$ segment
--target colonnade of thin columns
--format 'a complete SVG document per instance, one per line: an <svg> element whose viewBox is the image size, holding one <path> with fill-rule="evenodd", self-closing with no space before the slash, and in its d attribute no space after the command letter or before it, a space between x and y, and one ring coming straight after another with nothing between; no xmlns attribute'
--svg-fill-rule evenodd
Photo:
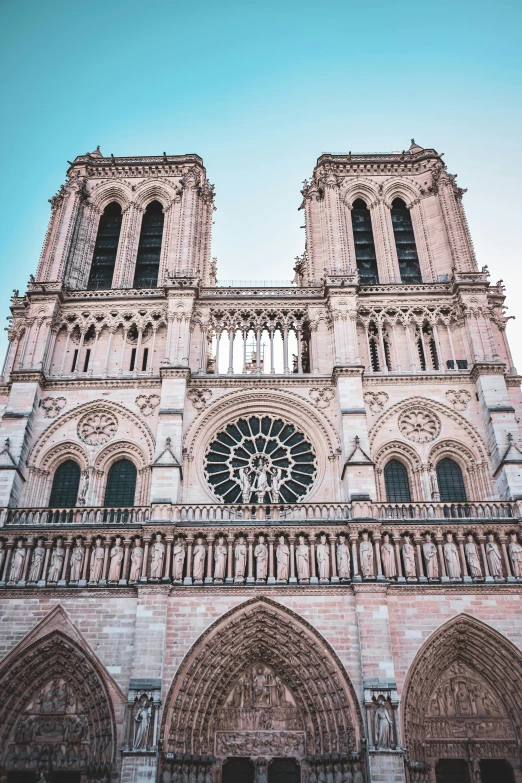
<svg viewBox="0 0 522 783"><path fill-rule="evenodd" d="M220 359L223 348L223 337L226 332L228 343L228 357L227 374L235 374L234 347L239 335L243 344L241 374L249 373L248 364L247 347L249 335L253 333L255 348L255 368L249 371L261 376L265 371L262 362L261 352L263 335L268 333L269 343L269 350L270 374L276 374L275 350L274 346L275 334L279 330L282 339L283 373L287 374L291 373L289 350L289 335L291 331L295 333L297 345L297 373L303 373L303 366L302 351L303 347L302 326L298 324L290 327L286 325L281 327L259 326L247 329L235 329L231 328L213 329L203 326L201 328L201 347L199 361L199 373L205 373L207 368L209 338L215 336L215 374L219 373Z"/></svg>
<svg viewBox="0 0 522 783"><path fill-rule="evenodd" d="M369 330L370 325L374 324L377 331L376 341L378 346L379 372L409 372L414 373L419 370L420 361L417 348L414 330L418 326L427 370L434 371L431 349L427 343L423 328L428 323L432 330L439 367L439 371L445 372L449 371L442 353L441 344L437 323L425 321L421 324L416 324L411 322L370 320L362 322L366 337L366 344L369 362L368 371L372 373L371 358L371 336ZM399 325L403 327L406 338L409 365L408 369L401 367L398 348L400 337L398 330ZM453 368L457 369L456 357L450 323L442 320L439 325L443 326L447 333L450 350L450 358L453 363ZM396 366L389 369L386 359L384 330L386 325L391 329L390 352L390 357Z"/></svg>

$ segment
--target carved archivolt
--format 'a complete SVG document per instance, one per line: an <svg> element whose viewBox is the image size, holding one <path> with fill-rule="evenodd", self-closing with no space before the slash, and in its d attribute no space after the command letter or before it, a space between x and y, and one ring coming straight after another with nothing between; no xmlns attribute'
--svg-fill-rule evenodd
<svg viewBox="0 0 522 783"><path fill-rule="evenodd" d="M238 683L256 680L261 688L263 678L273 677L274 692L272 696L259 694L259 700L250 709L266 712L265 724L284 712L285 725L290 733L302 728L306 728L306 753L313 754L354 751L359 747L362 734L361 716L352 686L339 660L324 638L313 628L290 610L266 598L255 598L230 611L211 626L199 639L185 658L177 674L167 697L161 733L166 751L183 753L214 754L220 729L234 729L234 705L243 706L245 699L256 699L256 693L237 691ZM241 743L248 745L248 731L248 727L241 734ZM278 704L271 705L270 698L275 698ZM270 706L279 711L271 715ZM294 739L298 746L301 741L297 735Z"/></svg>

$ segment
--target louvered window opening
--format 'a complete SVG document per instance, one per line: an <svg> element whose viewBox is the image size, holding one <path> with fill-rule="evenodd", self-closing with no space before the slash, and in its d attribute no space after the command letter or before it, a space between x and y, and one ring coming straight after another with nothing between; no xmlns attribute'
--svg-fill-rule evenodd
<svg viewBox="0 0 522 783"><path fill-rule="evenodd" d="M134 279L134 288L152 288L157 287L163 233L164 217L162 205L158 201L153 201L148 206L143 216Z"/></svg>
<svg viewBox="0 0 522 783"><path fill-rule="evenodd" d="M387 502L411 502L411 496L407 471L404 465L395 459L388 462L384 469L384 475L386 494Z"/></svg>
<svg viewBox="0 0 522 783"><path fill-rule="evenodd" d="M54 475L49 506L52 508L70 508L76 506L79 488L81 471L79 465L72 460L67 460L58 467Z"/></svg>
<svg viewBox="0 0 522 783"><path fill-rule="evenodd" d="M351 216L355 249L356 261L361 285L371 285L379 283L378 271L375 247L372 228L370 212L365 203L362 199L357 199L354 203L351 212Z"/></svg>
<svg viewBox="0 0 522 783"><path fill-rule="evenodd" d="M422 278L415 240L410 212L405 203L400 199L395 199L392 205L391 214L393 228L401 278L401 282L407 284L415 284L422 283Z"/></svg>
<svg viewBox="0 0 522 783"><path fill-rule="evenodd" d="M122 221L122 213L120 205L114 202L108 205L100 219L88 285L88 290L105 290L111 288L113 279L120 234Z"/></svg>
<svg viewBox="0 0 522 783"><path fill-rule="evenodd" d="M108 473L104 504L107 507L126 507L133 506L135 501L136 482L137 472L135 465L128 460L124 459L113 464Z"/></svg>
<svg viewBox="0 0 522 783"><path fill-rule="evenodd" d="M440 498L444 502L466 502L467 498L461 469L459 465L450 458L445 458L438 463L436 469Z"/></svg>

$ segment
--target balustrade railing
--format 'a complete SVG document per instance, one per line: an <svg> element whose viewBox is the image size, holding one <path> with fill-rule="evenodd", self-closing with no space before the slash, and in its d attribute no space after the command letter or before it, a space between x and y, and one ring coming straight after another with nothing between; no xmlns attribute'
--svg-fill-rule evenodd
<svg viewBox="0 0 522 783"><path fill-rule="evenodd" d="M2 513L3 523L8 525L25 526L45 526L92 525L97 526L126 524L131 525L144 524L150 520L150 506L121 508L86 507L66 508L32 508L4 509Z"/></svg>

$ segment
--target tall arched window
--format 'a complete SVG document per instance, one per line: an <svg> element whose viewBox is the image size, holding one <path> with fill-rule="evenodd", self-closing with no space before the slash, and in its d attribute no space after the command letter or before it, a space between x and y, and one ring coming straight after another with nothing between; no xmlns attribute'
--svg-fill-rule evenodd
<svg viewBox="0 0 522 783"><path fill-rule="evenodd" d="M440 497L441 501L448 502L466 502L467 498L461 468L456 462L449 458L444 458L437 464L436 469Z"/></svg>
<svg viewBox="0 0 522 783"><path fill-rule="evenodd" d="M54 475L49 506L53 508L62 508L73 507L76 505L79 488L81 471L79 466L74 460L67 460L59 465Z"/></svg>
<svg viewBox="0 0 522 783"><path fill-rule="evenodd" d="M422 283L422 278L415 240L410 212L405 203L402 199L398 198L392 202L391 216L398 259L401 282L408 284Z"/></svg>
<svg viewBox="0 0 522 783"><path fill-rule="evenodd" d="M362 285L370 285L379 283L376 255L371 220L370 210L362 199L357 199L354 203L351 211L351 215L357 266L359 273L360 281Z"/></svg>
<svg viewBox="0 0 522 783"><path fill-rule="evenodd" d="M121 206L114 201L106 207L100 219L88 284L88 290L110 289L112 284L122 221L122 213Z"/></svg>
<svg viewBox="0 0 522 783"><path fill-rule="evenodd" d="M157 201L153 201L147 207L143 216L134 279L134 288L152 288L157 287L163 233L164 215L162 205Z"/></svg>
<svg viewBox="0 0 522 783"><path fill-rule="evenodd" d="M108 473L105 495L104 505L108 507L124 507L133 506L135 501L135 497L137 470L134 464L130 460L122 459L113 464Z"/></svg>
<svg viewBox="0 0 522 783"><path fill-rule="evenodd" d="M392 459L386 465L384 469L384 475L386 494L386 498L388 502L411 502L411 496L407 471L404 465L396 459Z"/></svg>

